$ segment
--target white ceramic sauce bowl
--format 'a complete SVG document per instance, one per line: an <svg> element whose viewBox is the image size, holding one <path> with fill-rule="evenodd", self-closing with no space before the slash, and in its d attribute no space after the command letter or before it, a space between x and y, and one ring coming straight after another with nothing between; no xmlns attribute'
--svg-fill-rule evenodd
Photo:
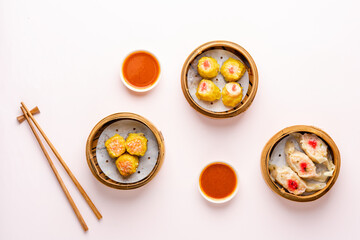
<svg viewBox="0 0 360 240"><path fill-rule="evenodd" d="M146 92L152 89L157 85L161 78L162 74L162 66L159 60L156 55L149 51L147 50L140 49L129 52L125 57L124 57L122 61L120 73L120 77L124 85L129 89L136 92ZM159 72L158 76L156 80L151 86L143 88L138 88L133 86L129 84L125 77L123 73L123 67L125 60L132 54L137 52L145 52L149 54L155 58L159 65Z"/></svg>
<svg viewBox="0 0 360 240"><path fill-rule="evenodd" d="M239 181L238 174L234 167L228 163L220 161L215 161L207 164L203 167L199 175L198 182L198 189L201 195L208 201L212 203L218 204L225 203L229 201L234 198L238 191ZM200 183L201 179L200 179L203 172L207 167L216 163L218 163L223 164L228 166L232 169L235 174L236 178L236 183L235 190L228 196L224 198L220 198L218 199L210 197L203 192L201 188Z"/></svg>

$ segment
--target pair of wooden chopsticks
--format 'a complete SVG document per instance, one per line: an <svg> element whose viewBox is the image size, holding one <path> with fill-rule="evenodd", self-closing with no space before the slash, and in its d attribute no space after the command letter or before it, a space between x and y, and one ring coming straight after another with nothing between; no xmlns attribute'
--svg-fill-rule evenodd
<svg viewBox="0 0 360 240"><path fill-rule="evenodd" d="M60 185L66 196L78 219L84 230L85 231L89 230L83 218L74 202L63 181L61 177L55 167L41 140L34 127L32 123L33 122L43 137L70 177L94 213L99 220L103 217L102 216L93 203L87 194L73 174L64 161L58 152L48 138L37 122L32 115L39 112L38 108L36 107L30 111L22 101L21 104L21 108L23 115L17 118L20 123L26 119L37 140L50 165ZM31 123L30 118L32 121Z"/></svg>

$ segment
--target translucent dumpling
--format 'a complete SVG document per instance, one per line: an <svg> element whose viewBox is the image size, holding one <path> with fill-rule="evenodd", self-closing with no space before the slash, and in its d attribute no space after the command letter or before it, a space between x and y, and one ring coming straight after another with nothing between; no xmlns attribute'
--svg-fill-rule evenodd
<svg viewBox="0 0 360 240"><path fill-rule="evenodd" d="M306 133L304 134L296 133L295 133L291 135L293 135L299 144L302 150L307 154L310 159L316 163L323 164L325 164L327 168L330 172L327 174L331 176L335 168L335 166L331 160L329 158L328 146L316 135L314 134L310 134Z"/></svg>
<svg viewBox="0 0 360 240"><path fill-rule="evenodd" d="M295 144L291 141L287 141L285 146L285 150L286 160L291 169L295 171L300 177L305 178L311 178L316 177L318 176L316 172L316 167L314 163L306 154L295 149Z"/></svg>
<svg viewBox="0 0 360 240"><path fill-rule="evenodd" d="M315 191L320 190L326 186L326 184L321 182L305 181L300 178L292 169L286 166L281 166L281 167L274 165L270 165L269 168L270 172L270 176L287 190L291 193L295 194L296 195L300 195L304 193L305 192L311 192Z"/></svg>
<svg viewBox="0 0 360 240"><path fill-rule="evenodd" d="M284 187L287 190L291 193L296 194L294 195L299 195L305 192L307 187L304 181L290 168L286 166L281 166L281 167L273 165L269 166L271 176L274 180Z"/></svg>

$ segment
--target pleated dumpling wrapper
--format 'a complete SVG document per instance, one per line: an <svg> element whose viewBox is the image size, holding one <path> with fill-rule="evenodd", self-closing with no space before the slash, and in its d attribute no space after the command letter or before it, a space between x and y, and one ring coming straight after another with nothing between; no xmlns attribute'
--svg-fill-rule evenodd
<svg viewBox="0 0 360 240"><path fill-rule="evenodd" d="M241 61L231 58L230 58L224 62L222 66L220 71L221 73L224 77L226 81L230 82L237 81L244 75L246 71L246 67L245 66Z"/></svg>
<svg viewBox="0 0 360 240"><path fill-rule="evenodd" d="M323 172L319 173L317 173L317 169L314 163L306 154L295 149L295 144L291 141L287 141L285 147L285 149L286 161L292 170L293 170L302 178L317 180L317 181L324 182L327 180L328 176L324 175Z"/></svg>
<svg viewBox="0 0 360 240"><path fill-rule="evenodd" d="M230 107L234 107L238 105L241 101L243 96L242 92L242 88L239 83L235 82L229 82L231 83L227 83L222 90L222 101L224 105Z"/></svg>
<svg viewBox="0 0 360 240"><path fill-rule="evenodd" d="M209 80L204 79L200 81L200 82L197 89L196 95L198 99L206 101L213 101L217 100L221 98L221 94L220 90L213 82Z"/></svg>
<svg viewBox="0 0 360 240"><path fill-rule="evenodd" d="M217 76L219 71L220 66L219 65L215 59L211 57L202 57L199 61L198 63L197 70L200 76L207 79L213 78Z"/></svg>
<svg viewBox="0 0 360 240"><path fill-rule="evenodd" d="M295 171L300 177L305 178L310 178L317 177L316 171L316 167L314 163L306 154L295 149L295 144L291 141L287 141L285 146L285 150L286 160L291 169Z"/></svg>
<svg viewBox="0 0 360 240"><path fill-rule="evenodd" d="M127 152L132 155L140 156L144 156L147 150L147 140L143 133L130 133L127 138L125 143L126 149Z"/></svg>
<svg viewBox="0 0 360 240"><path fill-rule="evenodd" d="M269 167L271 176L274 180L284 187L287 190L291 193L296 194L294 195L299 195L305 192L307 187L304 181L290 168L286 166L281 166L281 167L274 165L270 165Z"/></svg>
<svg viewBox="0 0 360 240"><path fill-rule="evenodd" d="M327 168L330 171L326 174L330 176L331 176L335 168L335 166L329 157L328 147L317 135L313 134L309 134L307 133L303 134L297 133L293 133L292 136L296 139L300 146L303 151L307 154L310 159L316 163L323 164L325 164Z"/></svg>
<svg viewBox="0 0 360 240"><path fill-rule="evenodd" d="M127 153L125 153L118 158L115 163L117 168L122 176L126 177L136 172L137 166L138 168L139 161L137 156L133 156Z"/></svg>
<svg viewBox="0 0 360 240"><path fill-rule="evenodd" d="M115 134L114 136L110 138L105 142L105 146L110 157L112 158L116 158L125 153L125 141L123 137L118 134Z"/></svg>

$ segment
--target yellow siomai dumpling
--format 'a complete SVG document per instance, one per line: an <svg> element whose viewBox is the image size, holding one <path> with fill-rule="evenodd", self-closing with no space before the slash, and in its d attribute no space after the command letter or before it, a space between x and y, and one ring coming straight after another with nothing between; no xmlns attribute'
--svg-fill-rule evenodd
<svg viewBox="0 0 360 240"><path fill-rule="evenodd" d="M130 133L127 138L125 144L127 152L132 155L140 156L144 156L146 151L147 151L147 140L143 133Z"/></svg>
<svg viewBox="0 0 360 240"><path fill-rule="evenodd" d="M237 81L244 75L246 71L246 67L245 66L241 61L231 58L230 58L224 62L222 66L220 71L221 73L224 77L226 81L230 82Z"/></svg>
<svg viewBox="0 0 360 240"><path fill-rule="evenodd" d="M199 60L198 64L197 69L200 76L207 79L216 77L218 74L220 66L219 65L215 59L211 57L203 57Z"/></svg>
<svg viewBox="0 0 360 240"><path fill-rule="evenodd" d="M198 99L206 101L213 101L217 100L221 98L221 94L220 90L213 82L209 80L204 79L200 81L200 82L197 89L196 95Z"/></svg>
<svg viewBox="0 0 360 240"><path fill-rule="evenodd" d="M229 82L231 83L227 83L222 90L222 101L224 105L230 107L234 107L240 103L242 99L243 96L242 91L242 87L236 82Z"/></svg>
<svg viewBox="0 0 360 240"><path fill-rule="evenodd" d="M125 141L123 137L118 134L115 134L114 136L110 138L105 142L105 146L110 157L113 158L119 157L121 155L125 152Z"/></svg>
<svg viewBox="0 0 360 240"><path fill-rule="evenodd" d="M117 168L122 176L126 177L136 172L137 166L138 168L139 161L137 156L133 156L127 153L125 153L118 158L115 163Z"/></svg>

